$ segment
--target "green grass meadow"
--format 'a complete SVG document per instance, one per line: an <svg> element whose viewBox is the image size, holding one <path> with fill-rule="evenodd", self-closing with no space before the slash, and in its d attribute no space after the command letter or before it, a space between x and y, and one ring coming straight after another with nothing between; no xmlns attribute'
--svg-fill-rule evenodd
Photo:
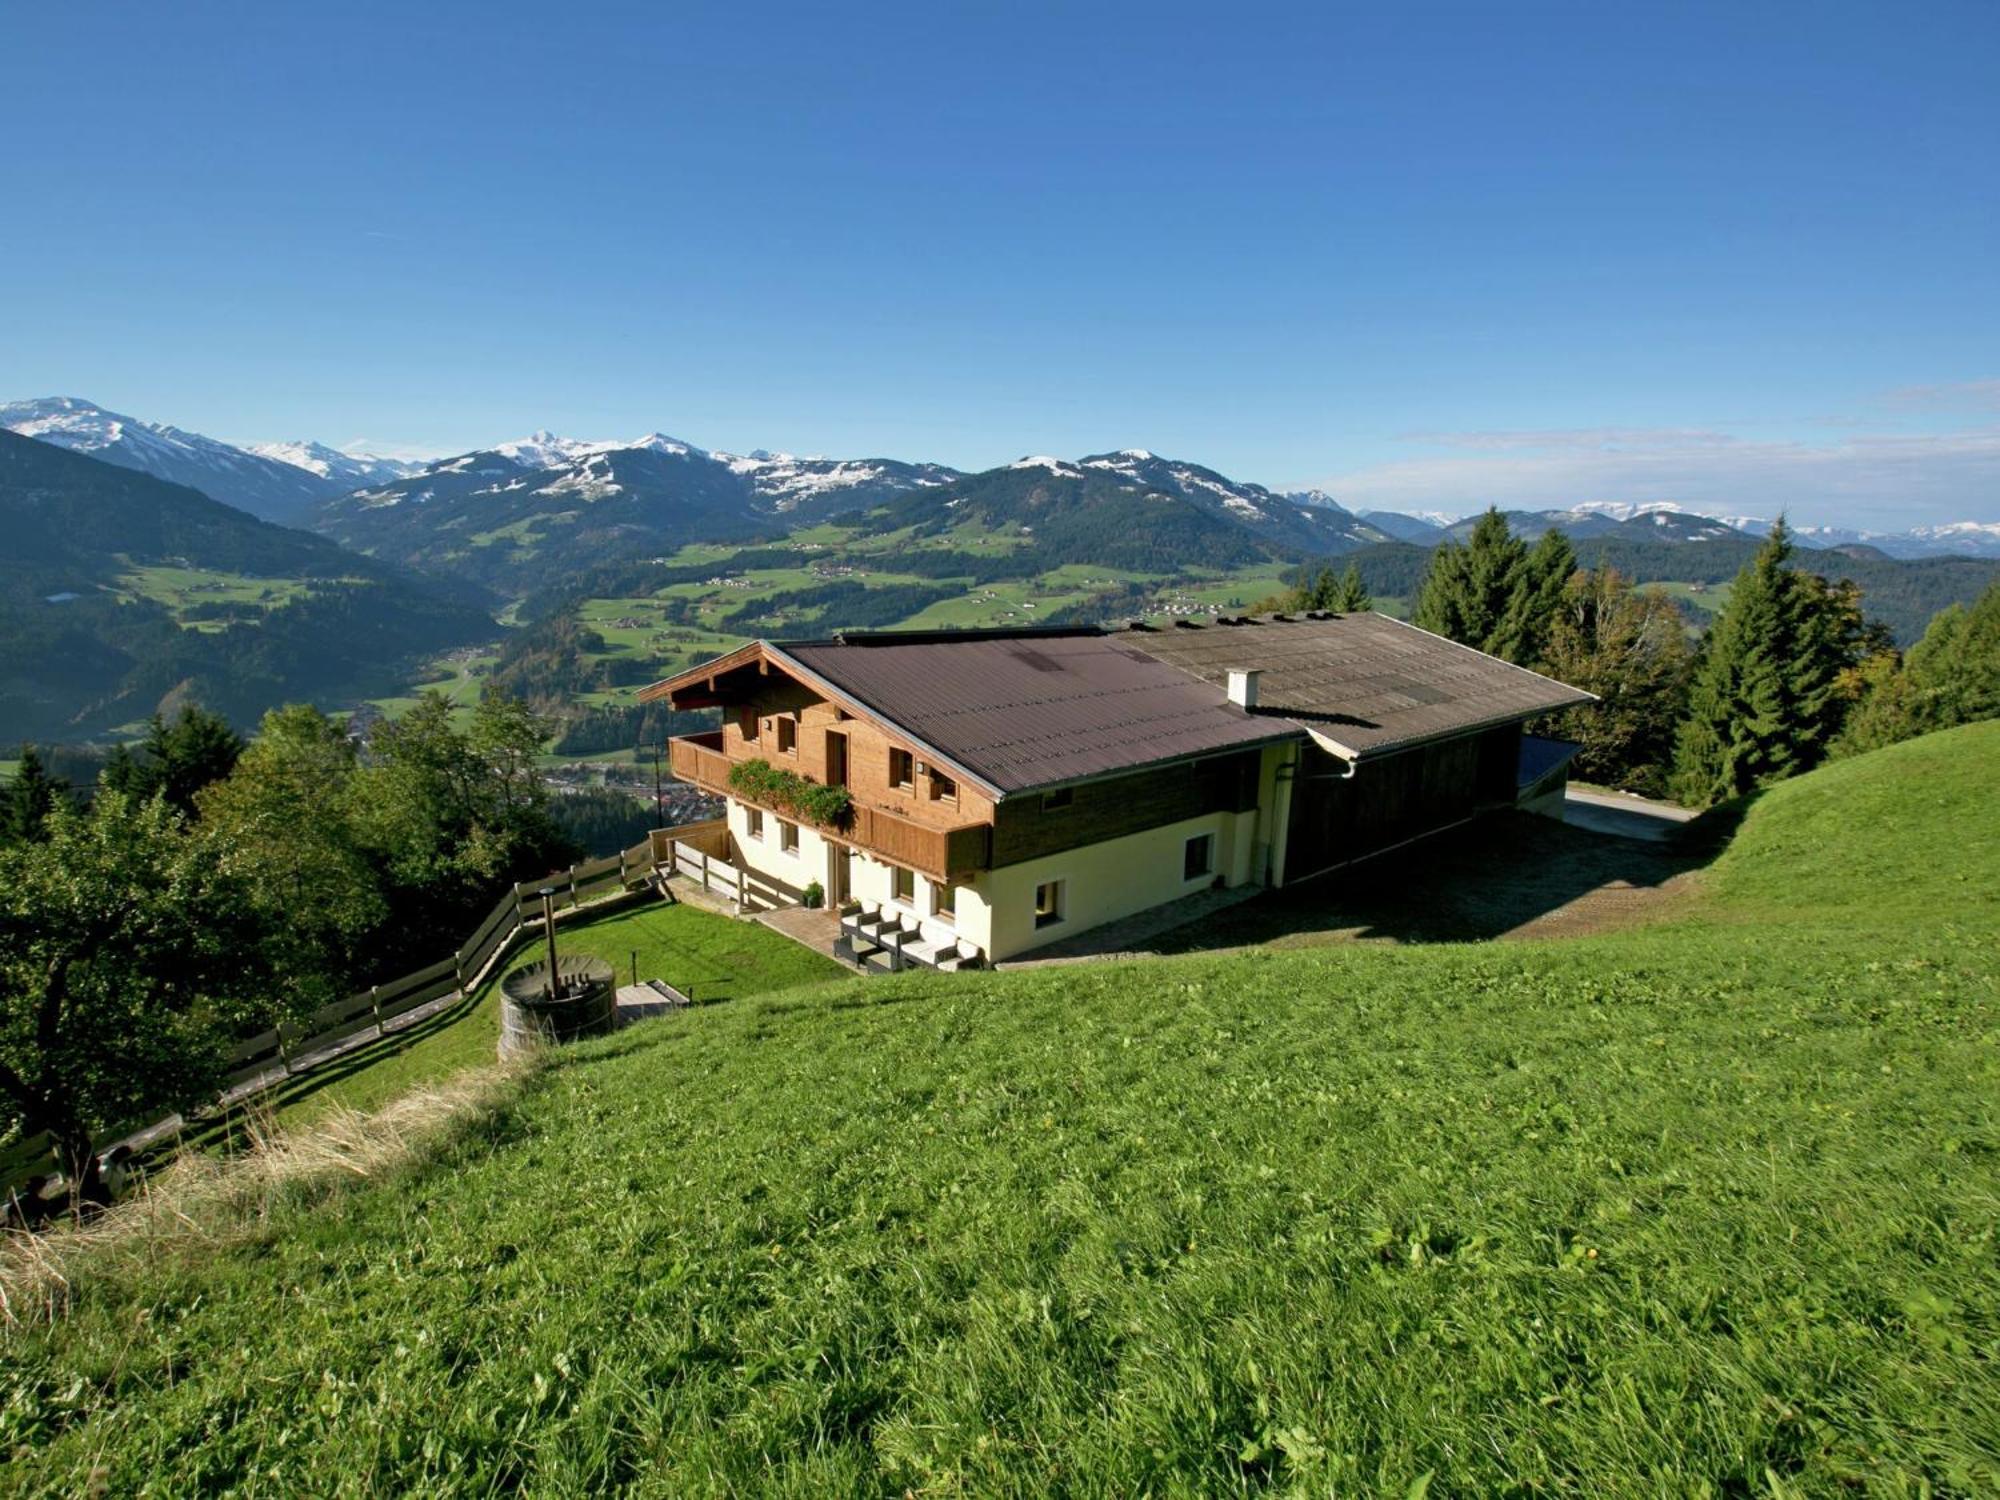
<svg viewBox="0 0 2000 1500"><path fill-rule="evenodd" d="M241 1243L165 1257L143 1281L81 1281L65 1322L7 1331L0 1416L4 1488L22 1493L861 1495L1989 1495L2000 1491L2000 850L2000 724L1989 723L1839 764L1762 796L1691 898L1651 927L1565 942L1308 947L978 975L837 981L740 996L568 1050L494 1121L404 1176L274 1208Z"/></svg>

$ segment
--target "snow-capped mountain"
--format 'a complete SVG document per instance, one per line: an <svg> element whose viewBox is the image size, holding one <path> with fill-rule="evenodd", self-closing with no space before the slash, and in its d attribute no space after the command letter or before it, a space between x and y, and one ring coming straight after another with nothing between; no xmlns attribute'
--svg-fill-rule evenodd
<svg viewBox="0 0 2000 1500"><path fill-rule="evenodd" d="M164 424L146 422L104 409L81 398L60 397L15 402L0 407L0 427L194 489L265 519L286 522L295 520L314 502L337 488L320 476L288 462L250 453L233 445Z"/></svg>
<svg viewBox="0 0 2000 1500"><path fill-rule="evenodd" d="M295 524L316 501L410 467L387 460L344 454L315 443L286 443L247 449L167 424L143 421L74 397L50 397L0 404L0 427L174 483L185 485L267 520Z"/></svg>
<svg viewBox="0 0 2000 1500"><path fill-rule="evenodd" d="M1310 492L1312 500L1274 492L1261 485L1231 480L1213 470L1187 461L1167 459L1141 449L1087 456L1069 468L1116 475L1135 487L1183 498L1208 511L1220 513L1272 543L1310 553L1333 553L1388 540L1387 534L1363 522L1323 492ZM1058 464L1062 461L1037 458L1020 463Z"/></svg>
<svg viewBox="0 0 2000 1500"><path fill-rule="evenodd" d="M1799 546L1826 549L1866 545L1898 560L1949 555L2000 557L2000 522L1964 521L1915 527L1899 532L1885 532L1826 525L1793 524L1791 530ZM1668 502L1594 502L1578 504L1572 513L1609 517L1626 523L1662 514L1685 517L1691 522L1706 520L1737 533L1760 538L1769 535L1774 521L1763 516L1715 515L1701 509L1681 506Z"/></svg>
<svg viewBox="0 0 2000 1500"><path fill-rule="evenodd" d="M745 456L714 452L655 432L634 440L583 440L541 432L488 449L438 461L393 482L368 485L324 501L311 515L311 527L363 552L471 576L484 583L510 587L638 552L665 553L692 541L734 541L781 534L796 524L948 483L959 476L947 468L879 459L840 460L758 452Z"/></svg>
<svg viewBox="0 0 2000 1500"><path fill-rule="evenodd" d="M1357 513L1360 519L1386 533L1395 540L1422 545L1433 545L1458 518L1447 513L1434 511L1414 513L1374 510L1364 510Z"/></svg>
<svg viewBox="0 0 2000 1500"><path fill-rule="evenodd" d="M245 451L257 456L276 460L307 471L336 486L342 491L401 478L421 470L419 463L339 450L311 441L251 444Z"/></svg>
<svg viewBox="0 0 2000 1500"><path fill-rule="evenodd" d="M749 482L759 506L776 513L809 512L828 514L849 507L847 499L944 486L960 477L958 471L940 465L883 460L837 460L818 456L802 457L759 449L742 456L718 452L709 455Z"/></svg>

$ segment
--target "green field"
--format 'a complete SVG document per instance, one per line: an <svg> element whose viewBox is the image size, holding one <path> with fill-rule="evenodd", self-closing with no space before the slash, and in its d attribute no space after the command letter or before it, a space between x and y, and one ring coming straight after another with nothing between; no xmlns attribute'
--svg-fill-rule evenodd
<svg viewBox="0 0 2000 1500"><path fill-rule="evenodd" d="M1839 764L1767 793L1673 919L1619 936L1546 943L1353 946L813 986L694 1011L571 1050L491 1123L416 1172L307 1203L276 1204L232 1247L195 1243L134 1279L81 1280L67 1322L9 1332L1 1427L16 1492L860 1494L1974 1495L2000 1490L2000 899L1994 881L2000 724L1986 724Z"/></svg>
<svg viewBox="0 0 2000 1500"><path fill-rule="evenodd" d="M416 676L403 693L370 700L385 716L394 718L413 707L424 693L433 691L444 692L454 711L454 716L462 725L477 704L485 682L498 660L499 653L497 647L478 647L455 650L421 663Z"/></svg>
<svg viewBox="0 0 2000 1500"><path fill-rule="evenodd" d="M295 578L261 578L235 573L161 565L135 566L120 575L119 584L125 595L152 599L172 611L183 628L214 632L229 628L226 620L189 619L186 612L198 606L231 605L251 606L262 611L282 608L310 592L310 582Z"/></svg>

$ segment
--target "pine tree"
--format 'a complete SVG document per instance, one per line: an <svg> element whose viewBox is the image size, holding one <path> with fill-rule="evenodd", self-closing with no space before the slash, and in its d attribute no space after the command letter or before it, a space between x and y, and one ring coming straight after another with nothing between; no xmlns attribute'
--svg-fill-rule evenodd
<svg viewBox="0 0 2000 1500"><path fill-rule="evenodd" d="M1489 508L1478 520L1465 546L1445 541L1434 552L1413 613L1414 624L1481 650L1492 650L1519 584L1528 550L1496 508Z"/></svg>
<svg viewBox="0 0 2000 1500"><path fill-rule="evenodd" d="M1327 602L1323 607L1338 613L1357 613L1371 611L1373 603L1360 574L1358 564L1350 561L1337 583L1330 591Z"/></svg>
<svg viewBox="0 0 2000 1500"><path fill-rule="evenodd" d="M1537 667L1546 663L1550 633L1563 606L1565 592L1577 570L1576 554L1566 535L1551 528L1527 554L1518 567L1506 609L1494 633L1483 648L1521 666Z"/></svg>
<svg viewBox="0 0 2000 1500"><path fill-rule="evenodd" d="M1729 600L1705 641L1677 745L1674 784L1677 794L1691 805L1711 805L1811 767L1823 758L1844 713L1865 634L1854 588L1793 570L1790 531L1781 519L1755 558L1736 577Z"/></svg>
<svg viewBox="0 0 2000 1500"><path fill-rule="evenodd" d="M138 802L163 792L169 805L184 813L193 813L197 792L229 774L244 751L244 742L223 718L193 705L184 706L171 724L156 712L148 719L146 735L136 752L122 746L113 751L100 775L100 785Z"/></svg>
<svg viewBox="0 0 2000 1500"><path fill-rule="evenodd" d="M1970 608L1954 604L1933 618L1920 642L1900 661L1893 652L1878 652L1863 666L1861 698L1840 734L1835 753L1855 754L1936 730L2000 717L2000 583L1990 586Z"/></svg>
<svg viewBox="0 0 2000 1500"><path fill-rule="evenodd" d="M20 844L40 841L44 837L47 819L58 803L67 801L68 783L50 775L34 745L23 744L15 777L0 794L0 844Z"/></svg>

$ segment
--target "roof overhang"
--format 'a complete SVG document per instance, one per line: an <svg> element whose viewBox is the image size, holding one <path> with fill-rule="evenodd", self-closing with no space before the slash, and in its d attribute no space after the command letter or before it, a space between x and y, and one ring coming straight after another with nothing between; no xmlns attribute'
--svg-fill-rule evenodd
<svg viewBox="0 0 2000 1500"><path fill-rule="evenodd" d="M997 802L1008 795L976 771L921 738L797 660L777 644L759 640L638 691L640 702L666 700L676 709L723 706L728 700L718 694L718 679L755 666L760 676L769 676L773 671L788 675L851 715L916 748L924 757L948 768L954 776L978 787Z"/></svg>

